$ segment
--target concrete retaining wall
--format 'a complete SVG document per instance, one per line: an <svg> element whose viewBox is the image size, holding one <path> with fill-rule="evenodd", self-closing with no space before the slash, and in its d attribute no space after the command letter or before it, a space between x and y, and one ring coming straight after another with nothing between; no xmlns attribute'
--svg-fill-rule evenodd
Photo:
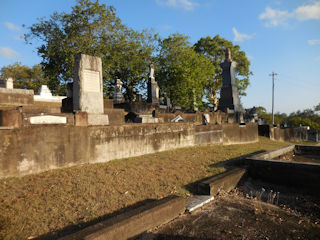
<svg viewBox="0 0 320 240"><path fill-rule="evenodd" d="M137 124L113 126L99 126L85 127L62 125L48 125L30 126L18 129L8 130L0 130L0 178L11 176L19 176L36 173L52 169L88 163L106 162L111 160L142 155L162 151L191 146L222 143L233 144L241 141L250 142L254 142L258 140L257 126L250 124L244 127L240 127L235 124L204 126L196 126L191 123L177 123L173 124ZM220 132L226 130L226 132Z"/></svg>
<svg viewBox="0 0 320 240"><path fill-rule="evenodd" d="M246 125L230 124L224 124L222 125L223 135L223 144L240 144L253 142L257 142L258 140L258 127L256 123L247 123Z"/></svg>
<svg viewBox="0 0 320 240"><path fill-rule="evenodd" d="M316 190L317 192L319 191L320 175L320 164L304 163L296 162L278 161L254 159L247 159L246 162L248 166L249 175L253 178L261 179L265 181L277 184L286 185L292 187L296 187L304 189L308 189L312 192Z"/></svg>
<svg viewBox="0 0 320 240"><path fill-rule="evenodd" d="M308 139L308 133L307 129L298 127L296 128L282 128L278 125L274 127L271 125L262 125L260 126L259 127L259 135L268 137L273 140L282 141L289 141L294 142L303 141L307 141Z"/></svg>

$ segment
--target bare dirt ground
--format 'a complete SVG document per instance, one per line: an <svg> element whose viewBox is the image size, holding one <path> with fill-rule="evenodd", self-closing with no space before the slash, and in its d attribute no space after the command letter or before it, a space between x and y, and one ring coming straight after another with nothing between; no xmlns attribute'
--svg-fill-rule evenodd
<svg viewBox="0 0 320 240"><path fill-rule="evenodd" d="M320 197L296 190L283 187L275 186L262 182L249 179L243 183L239 188L228 194L224 193L219 195L212 203L193 213L183 215L171 222L142 235L136 238L136 240L169 239L199 240L216 239L320 239Z"/></svg>

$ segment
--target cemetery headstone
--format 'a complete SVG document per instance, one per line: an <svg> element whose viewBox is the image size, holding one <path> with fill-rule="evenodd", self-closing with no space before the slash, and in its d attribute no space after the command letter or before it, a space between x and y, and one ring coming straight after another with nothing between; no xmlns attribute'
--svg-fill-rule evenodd
<svg viewBox="0 0 320 240"><path fill-rule="evenodd" d="M148 90L148 97L147 102L152 103L160 104L159 103L159 87L156 81L155 82L154 71L154 66L155 65L151 64L149 66L149 73Z"/></svg>
<svg viewBox="0 0 320 240"><path fill-rule="evenodd" d="M108 115L104 114L103 84L102 83L102 63L101 58L87 55L83 54L78 54L75 58L75 73L73 85L73 111L80 111L87 112L88 125L108 125L109 123Z"/></svg>
<svg viewBox="0 0 320 240"><path fill-rule="evenodd" d="M14 82L13 78L9 77L10 78L0 80L0 87L3 88L11 89L15 88L13 86L13 82Z"/></svg>
<svg viewBox="0 0 320 240"><path fill-rule="evenodd" d="M41 86L38 91L38 95L42 96L40 97L44 97L51 98L52 96L52 94L50 90L47 86L48 85L41 85Z"/></svg>
<svg viewBox="0 0 320 240"><path fill-rule="evenodd" d="M88 112L86 113L103 114L104 112L103 92L102 77L102 63L101 58L87 55L83 54L78 54L75 58L75 70L73 88L73 110L78 110Z"/></svg>

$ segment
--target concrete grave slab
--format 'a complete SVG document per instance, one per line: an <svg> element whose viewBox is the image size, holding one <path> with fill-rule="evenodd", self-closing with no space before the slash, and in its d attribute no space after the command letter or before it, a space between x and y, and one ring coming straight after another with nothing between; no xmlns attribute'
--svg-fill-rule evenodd
<svg viewBox="0 0 320 240"><path fill-rule="evenodd" d="M42 116L34 116L29 118L30 123L33 124L66 124L67 122L67 118L62 116L44 115L40 115Z"/></svg>
<svg viewBox="0 0 320 240"><path fill-rule="evenodd" d="M187 200L186 210L190 212L191 212L197 209L214 200L214 196L206 195L196 195Z"/></svg>

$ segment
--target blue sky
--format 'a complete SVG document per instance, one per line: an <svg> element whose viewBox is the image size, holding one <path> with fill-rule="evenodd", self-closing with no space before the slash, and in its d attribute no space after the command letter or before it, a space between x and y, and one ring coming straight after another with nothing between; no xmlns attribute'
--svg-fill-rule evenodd
<svg viewBox="0 0 320 240"><path fill-rule="evenodd" d="M117 14L125 24L135 29L152 28L163 37L178 32L190 36L190 40L193 44L202 37L219 35L239 45L247 54L251 62L251 70L254 75L250 78L251 83L247 90L247 96L241 99L244 107L265 106L270 113L271 109L271 96L272 82L269 74L273 71L279 74L276 78L275 93L275 111L288 113L295 111L313 107L320 102L320 0L232 0L226 1L208 0L100 0L101 3L115 6ZM27 26L37 22L37 18L48 17L55 11L71 12L71 7L76 4L74 0L0 0L0 68L18 61L25 65L31 66L40 63L41 59L37 55L35 46L25 44L21 37L26 30L22 27L23 23Z"/></svg>

